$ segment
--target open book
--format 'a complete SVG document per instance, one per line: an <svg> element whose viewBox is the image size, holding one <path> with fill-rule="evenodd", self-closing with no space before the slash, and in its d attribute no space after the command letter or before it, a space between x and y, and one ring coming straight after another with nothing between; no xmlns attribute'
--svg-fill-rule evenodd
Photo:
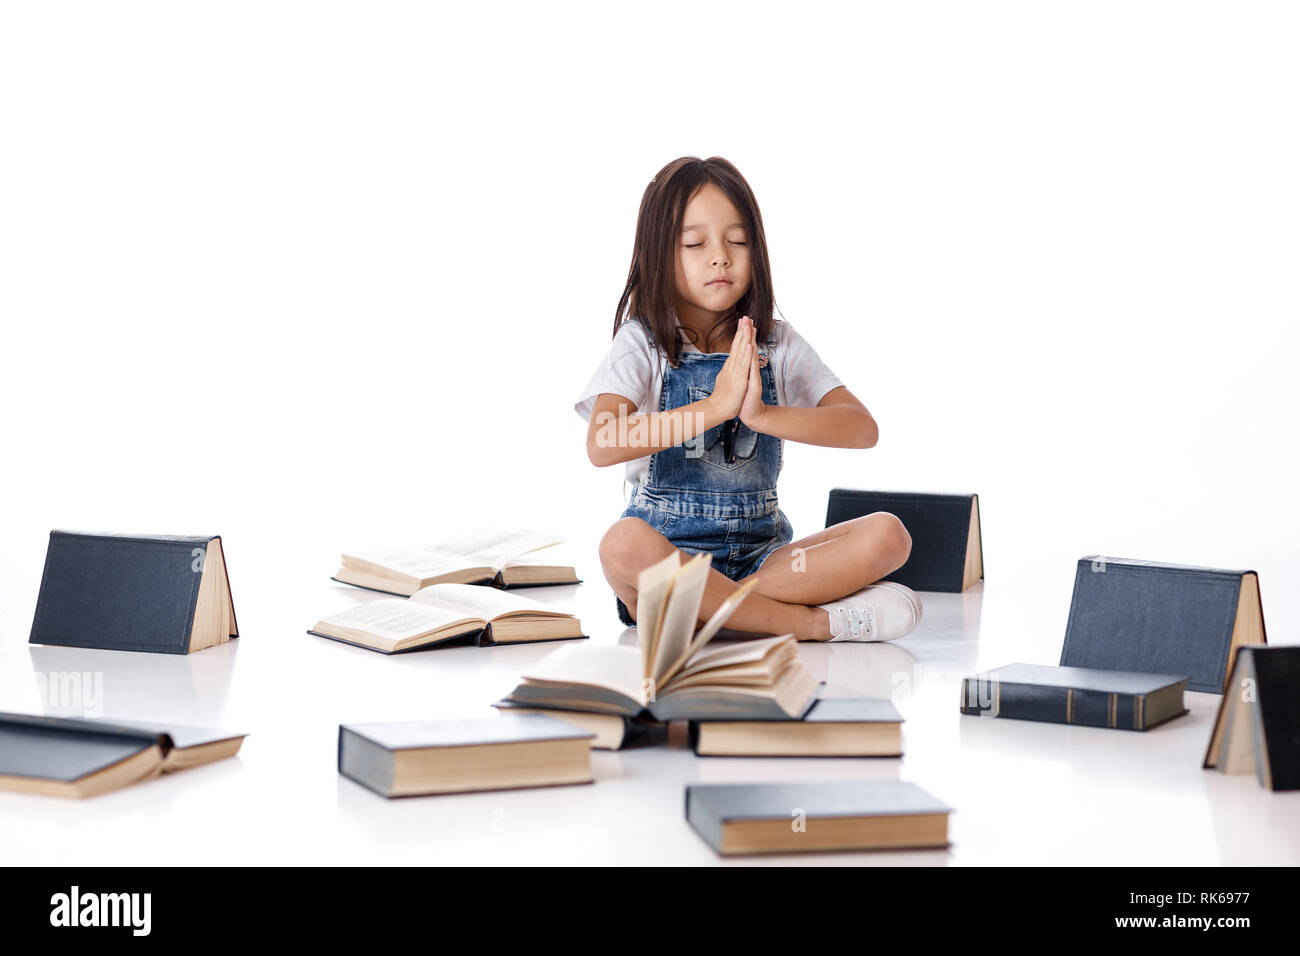
<svg viewBox="0 0 1300 956"><path fill-rule="evenodd" d="M813 703L822 686L799 660L793 634L721 646L707 646L754 585L742 585L697 632L696 627L712 555L703 552L682 565L677 550L641 574L638 581L637 624L639 646L572 646L555 651L529 670L506 699L525 706L636 716L646 710L655 720L690 719L788 720L801 718Z"/></svg>
<svg viewBox="0 0 1300 956"><path fill-rule="evenodd" d="M583 638L582 625L574 615L533 600L480 585L448 583L428 586L406 599L386 598L359 605L318 621L309 633L391 654L462 639L479 646Z"/></svg>
<svg viewBox="0 0 1300 956"><path fill-rule="evenodd" d="M482 529L423 549L384 549L343 553L339 570L332 577L338 582L406 597L435 583L479 583L501 588L580 583L574 567L539 556L535 553L563 542L561 537L528 530Z"/></svg>
<svg viewBox="0 0 1300 956"><path fill-rule="evenodd" d="M199 728L126 721L5 713L0 715L0 789L70 797L91 797L166 773L215 761L238 753L245 734Z"/></svg>

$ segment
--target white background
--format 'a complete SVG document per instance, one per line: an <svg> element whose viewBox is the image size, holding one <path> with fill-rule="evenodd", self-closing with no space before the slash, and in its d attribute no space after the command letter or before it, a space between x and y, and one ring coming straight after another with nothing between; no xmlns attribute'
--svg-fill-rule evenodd
<svg viewBox="0 0 1300 956"><path fill-rule="evenodd" d="M36 707L27 638L50 528L223 534L243 637L227 703L192 714L265 727L322 690L301 630L345 600L327 584L340 548L424 543L478 520L559 529L583 558L592 638L614 640L622 632L594 560L595 541L622 509L622 467L592 468L572 404L605 350L629 262L639 196L658 168L678 155L727 156L746 175L762 206L779 308L880 421L881 443L868 451L787 445L780 500L799 537L821 528L831 486L978 492L983 502L988 594L971 664L1057 660L1077 557L1090 553L1259 570L1270 643L1295 643L1300 606L1289 594L1300 565L1295 362L1300 244L1300 15L1287 3L1069 3L711 5L244 3L9 4L0 9L0 397L4 411L0 490L0 706ZM372 684L328 691L354 719L382 719L383 689ZM146 699L117 697L112 711L150 710Z"/></svg>

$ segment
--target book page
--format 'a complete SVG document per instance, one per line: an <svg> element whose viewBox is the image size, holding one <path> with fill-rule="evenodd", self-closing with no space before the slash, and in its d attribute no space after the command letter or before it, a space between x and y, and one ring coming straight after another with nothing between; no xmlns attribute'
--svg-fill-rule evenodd
<svg viewBox="0 0 1300 956"><path fill-rule="evenodd" d="M645 694L639 667L639 658L636 649L625 646L565 646L545 657L522 675L525 679L560 684L576 684L610 688L632 699L644 702Z"/></svg>
<svg viewBox="0 0 1300 956"><path fill-rule="evenodd" d="M715 612L706 623L696 634L685 651L673 662L660 678L661 683L666 684L671 681L675 673L699 652L718 632L734 611L756 585L756 581L750 580L738 588Z"/></svg>
<svg viewBox="0 0 1300 956"><path fill-rule="evenodd" d="M642 656L642 676L647 678L652 675L653 654L659 624L667 595L674 577L680 566L680 552L674 550L663 559L646 569L638 575L636 620L637 634Z"/></svg>
<svg viewBox="0 0 1300 956"><path fill-rule="evenodd" d="M695 556L683 566L674 578L653 652L652 675L658 681L687 650L695 632L701 602L711 565L712 554L705 552Z"/></svg>
<svg viewBox="0 0 1300 956"><path fill-rule="evenodd" d="M561 543L554 545L549 545L531 552L507 559L501 562L500 567L507 568L523 566L576 567L577 562L574 555L574 548Z"/></svg>
<svg viewBox="0 0 1300 956"><path fill-rule="evenodd" d="M346 553L342 555L344 565L368 564L421 579L464 570L476 566L455 555L441 554L415 549L378 549Z"/></svg>
<svg viewBox="0 0 1300 956"><path fill-rule="evenodd" d="M787 642L793 643L793 636L788 634L773 637L703 648L689 659L677 676L683 677L712 669L761 661L781 645Z"/></svg>
<svg viewBox="0 0 1300 956"><path fill-rule="evenodd" d="M511 613L525 613L549 616L571 616L541 602L488 586L456 583L439 583L421 589L408 599L413 602L455 610L488 620Z"/></svg>
<svg viewBox="0 0 1300 956"><path fill-rule="evenodd" d="M321 620L321 624L351 628L384 638L397 641L423 634L451 624L475 619L473 615L412 602L408 600L391 598L378 600L359 605Z"/></svg>
<svg viewBox="0 0 1300 956"><path fill-rule="evenodd" d="M458 556L473 565L486 564L498 569L511 559L544 548L564 542L563 536L526 529L507 529L485 526L436 543L425 550L439 553Z"/></svg>

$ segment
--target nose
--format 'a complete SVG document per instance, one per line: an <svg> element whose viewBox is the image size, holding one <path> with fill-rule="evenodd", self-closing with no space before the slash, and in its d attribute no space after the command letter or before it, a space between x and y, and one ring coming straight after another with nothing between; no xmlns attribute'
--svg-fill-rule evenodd
<svg viewBox="0 0 1300 956"><path fill-rule="evenodd" d="M712 258L712 264L716 266L723 264L729 264L729 259L725 254L725 250L716 252Z"/></svg>

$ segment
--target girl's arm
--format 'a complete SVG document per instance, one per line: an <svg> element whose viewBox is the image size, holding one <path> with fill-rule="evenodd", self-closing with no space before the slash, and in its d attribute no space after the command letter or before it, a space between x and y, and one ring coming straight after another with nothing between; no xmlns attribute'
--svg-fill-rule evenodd
<svg viewBox="0 0 1300 956"><path fill-rule="evenodd" d="M815 408L766 405L760 401L748 416L743 409L741 417L745 425L755 431L784 439L816 445L850 448L871 448L878 442L879 428L872 415L844 385L829 390ZM754 394L761 395L761 386ZM759 375L755 364L754 376Z"/></svg>
<svg viewBox="0 0 1300 956"><path fill-rule="evenodd" d="M625 396L614 393L601 393L596 397L589 422L587 441L588 456L594 465L601 467L644 457L662 449L674 447L738 415L750 385L750 376L756 375L757 356L751 323L748 336L739 331L733 340L729 356L715 378L713 391L707 398L672 409L636 415L637 405Z"/></svg>
<svg viewBox="0 0 1300 956"><path fill-rule="evenodd" d="M638 414L636 404L624 396L613 393L602 393L596 397L589 423L587 438L587 452L591 464L602 467L641 458L660 450L676 446L728 420L731 416L723 413L711 397L669 410Z"/></svg>

